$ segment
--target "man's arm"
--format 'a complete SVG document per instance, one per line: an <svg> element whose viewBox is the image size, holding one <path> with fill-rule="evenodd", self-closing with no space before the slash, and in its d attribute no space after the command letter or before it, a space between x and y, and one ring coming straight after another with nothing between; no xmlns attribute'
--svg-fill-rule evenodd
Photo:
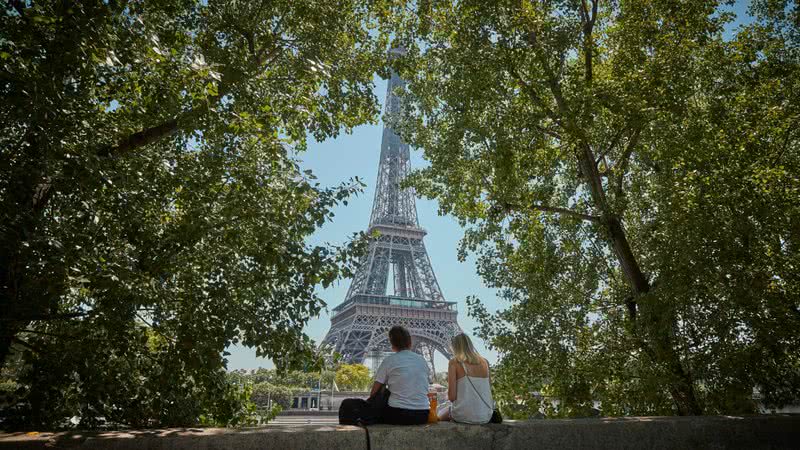
<svg viewBox="0 0 800 450"><path fill-rule="evenodd" d="M388 381L389 362L390 358L387 358L382 361L375 374L374 382L371 390L370 397L373 397Z"/></svg>
<svg viewBox="0 0 800 450"><path fill-rule="evenodd" d="M383 385L382 383L375 381L373 384L370 394L370 397L372 397L380 390Z"/></svg>

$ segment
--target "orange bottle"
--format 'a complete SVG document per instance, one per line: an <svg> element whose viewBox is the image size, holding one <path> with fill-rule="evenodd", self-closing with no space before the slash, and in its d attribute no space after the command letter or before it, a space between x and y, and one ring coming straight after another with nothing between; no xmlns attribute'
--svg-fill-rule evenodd
<svg viewBox="0 0 800 450"><path fill-rule="evenodd" d="M429 400L430 404L430 408L429 412L428 421L429 424L433 423L437 423L438 421L437 407L438 407L437 395L434 391L433 393L428 393Z"/></svg>

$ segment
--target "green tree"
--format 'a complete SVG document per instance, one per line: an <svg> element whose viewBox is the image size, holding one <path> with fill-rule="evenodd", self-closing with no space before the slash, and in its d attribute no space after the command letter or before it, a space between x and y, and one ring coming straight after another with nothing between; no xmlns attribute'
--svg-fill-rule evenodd
<svg viewBox="0 0 800 450"><path fill-rule="evenodd" d="M441 212L455 215L466 228L460 255L477 252L479 273L509 304L492 314L475 298L470 301L471 312L480 322L479 332L501 355L494 381L499 399L524 414L585 415L598 399L605 414L691 414L753 411L753 389L759 390L766 402L777 405L800 397L800 265L800 193L798 3L789 1L754 1L755 22L723 37L730 18L719 1L596 0L457 2L431 0L410 5L396 1L391 27L406 45L407 55L396 66L410 82L403 117L393 119L408 141L423 149L430 164L410 180L421 194L438 200Z"/></svg>
<svg viewBox="0 0 800 450"><path fill-rule="evenodd" d="M447 388L449 383L448 376L448 372L437 372L434 377L434 383L440 384L441 385L446 388Z"/></svg>
<svg viewBox="0 0 800 450"><path fill-rule="evenodd" d="M257 405L264 408L270 404L277 404L283 409L287 409L291 407L293 397L299 393L307 391L305 387L293 386L277 385L268 382L264 382L253 385L251 400Z"/></svg>
<svg viewBox="0 0 800 450"><path fill-rule="evenodd" d="M303 326L326 305L313 291L350 272L358 240L342 248L306 245L306 238L332 216L331 208L362 187L357 179L333 188L321 188L310 171L302 171L295 156L305 148L307 134L320 141L377 117L377 103L372 93L372 76L385 58L385 38L371 31L373 20L366 0L228 1L163 0L95 2L6 2L0 19L0 361L4 365L13 351L24 352L21 387L28 395L13 414L39 427L57 424L74 413L90 427L98 416L136 426L193 424L209 409L223 423L238 403L223 400L241 394L225 383L223 350L231 344L244 344L282 368L316 364L312 343L302 332Z"/></svg>
<svg viewBox="0 0 800 450"><path fill-rule="evenodd" d="M290 371L260 368L249 372L245 370L234 371L229 373L229 379L234 382L241 384L248 383L257 384L266 382L275 385L298 387L305 389L317 388L320 383L324 386L329 386L335 376L335 371L327 370L312 372L306 372L295 370Z"/></svg>
<svg viewBox="0 0 800 450"><path fill-rule="evenodd" d="M362 364L342 364L337 370L335 374L335 379L337 387L341 390L362 391L369 389L372 379L368 368Z"/></svg>
<svg viewBox="0 0 800 450"><path fill-rule="evenodd" d="M67 339L54 340L46 346L47 353L28 356L13 395L18 401L6 407L4 424L13 427L49 427L62 426L65 420L74 416L80 417L80 427L93 427L110 424L123 424L134 427L163 427L199 424L223 426L252 424L255 419L256 405L251 400L251 386L229 383L223 368L193 367L176 356L174 346L147 326L111 330L100 328L83 331L79 345Z"/></svg>

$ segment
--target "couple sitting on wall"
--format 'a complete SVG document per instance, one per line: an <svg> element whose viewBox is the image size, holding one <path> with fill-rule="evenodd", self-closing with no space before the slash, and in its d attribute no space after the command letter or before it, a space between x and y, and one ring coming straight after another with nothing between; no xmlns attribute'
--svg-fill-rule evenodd
<svg viewBox="0 0 800 450"><path fill-rule="evenodd" d="M393 326L389 332L389 341L394 353L383 360L377 371L369 399L345 399L339 409L339 420L341 424L368 425L378 423L405 425L425 424L429 421L430 405L428 395L429 385L427 364L424 358L411 350L412 345L410 333L403 326ZM448 401L437 410L439 420L480 424L489 422L493 415L493 402L491 394L488 362L477 353L469 337L461 333L451 340L453 358L449 361L448 374Z"/></svg>

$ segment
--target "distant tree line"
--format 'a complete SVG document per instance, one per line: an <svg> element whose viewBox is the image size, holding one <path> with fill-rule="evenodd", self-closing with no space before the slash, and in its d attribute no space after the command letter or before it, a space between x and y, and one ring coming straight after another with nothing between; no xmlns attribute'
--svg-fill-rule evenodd
<svg viewBox="0 0 800 450"><path fill-rule="evenodd" d="M359 364L341 364L334 370L324 370L320 372L313 372L291 371L282 373L273 369L239 370L228 373L228 380L233 384L251 389L250 399L257 407L262 408L277 404L283 409L287 409L291 407L293 399L296 395L316 389L329 394L330 390L339 391L366 391L373 380L366 366Z"/></svg>

